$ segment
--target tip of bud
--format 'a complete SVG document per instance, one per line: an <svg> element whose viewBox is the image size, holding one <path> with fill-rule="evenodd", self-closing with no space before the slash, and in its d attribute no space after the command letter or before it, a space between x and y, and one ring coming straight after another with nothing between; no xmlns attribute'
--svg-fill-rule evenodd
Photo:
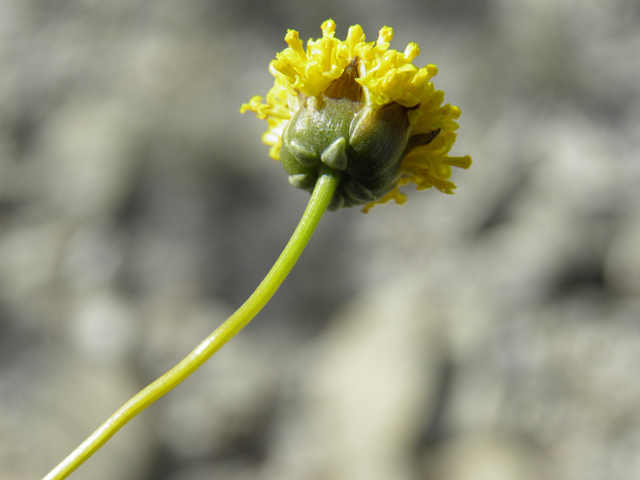
<svg viewBox="0 0 640 480"><path fill-rule="evenodd" d="M361 102L363 98L363 88L356 80L359 76L358 66L359 58L355 56L344 70L341 76L333 81L325 91L324 95L330 98L337 99L345 98L353 102Z"/></svg>

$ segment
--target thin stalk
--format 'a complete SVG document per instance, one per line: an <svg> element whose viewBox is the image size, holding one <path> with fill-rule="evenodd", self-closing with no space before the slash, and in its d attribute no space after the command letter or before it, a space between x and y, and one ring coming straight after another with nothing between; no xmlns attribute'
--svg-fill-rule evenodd
<svg viewBox="0 0 640 480"><path fill-rule="evenodd" d="M122 427L144 409L177 386L194 372L208 359L252 320L269 301L296 263L327 208L340 181L339 173L327 170L319 177L309 202L299 223L292 236L275 264L254 292L239 309L173 368L154 381L129 400L113 414L92 434L47 475L43 480L62 480L68 476L94 453Z"/></svg>

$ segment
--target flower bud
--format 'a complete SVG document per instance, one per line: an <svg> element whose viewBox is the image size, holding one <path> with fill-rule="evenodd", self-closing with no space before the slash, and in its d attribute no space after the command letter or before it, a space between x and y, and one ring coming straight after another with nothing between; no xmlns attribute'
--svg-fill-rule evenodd
<svg viewBox="0 0 640 480"><path fill-rule="evenodd" d="M330 20L322 24L323 38L309 42L306 53L296 32L290 30L285 39L289 45L270 65L276 81L264 105L258 96L242 107L241 111L252 110L269 121L270 129L262 139L272 147L271 156L281 161L292 186L312 191L321 171L328 169L341 172L341 181L329 208L334 209L366 204L365 212L375 204L393 199L402 204L405 197L397 187L413 181L421 190L433 186L446 193L452 193L454 186L448 179L451 174L450 165L468 169L472 160L468 157L447 157L454 140L459 110L455 107L441 105L443 94L435 90L429 80L436 72L435 65L420 69L410 64L419 52L417 45L411 43L403 53L387 49L394 32L388 27L382 28L377 44L364 42L364 34L359 26L351 27L346 41L342 42L334 38L335 24Z"/></svg>

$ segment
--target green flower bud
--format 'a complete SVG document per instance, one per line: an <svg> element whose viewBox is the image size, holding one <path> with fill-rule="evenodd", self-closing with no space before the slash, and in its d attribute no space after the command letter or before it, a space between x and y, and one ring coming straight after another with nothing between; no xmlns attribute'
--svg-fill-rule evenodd
<svg viewBox="0 0 640 480"><path fill-rule="evenodd" d="M409 121L406 108L394 102L375 109L365 104L362 86L356 82L358 58L354 58L339 78L333 81L322 95L307 98L290 120L283 133L280 159L289 176L290 185L312 191L321 170L326 167L342 172L342 180L329 208L335 210L340 208L367 204L379 200L396 186L399 176L401 161L409 140Z"/></svg>

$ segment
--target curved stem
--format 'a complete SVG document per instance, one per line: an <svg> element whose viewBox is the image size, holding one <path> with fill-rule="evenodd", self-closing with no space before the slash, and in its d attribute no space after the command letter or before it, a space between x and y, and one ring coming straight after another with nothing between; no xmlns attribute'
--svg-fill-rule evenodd
<svg viewBox="0 0 640 480"><path fill-rule="evenodd" d="M287 276L297 261L312 235L322 216L326 210L340 181L339 173L326 170L319 178L301 220L288 243L270 271L254 292L240 308L181 361L170 370L139 392L121 407L89 437L44 478L44 480L60 480L66 478L129 421L145 408L177 386L188 377L228 341L244 328L267 303Z"/></svg>

